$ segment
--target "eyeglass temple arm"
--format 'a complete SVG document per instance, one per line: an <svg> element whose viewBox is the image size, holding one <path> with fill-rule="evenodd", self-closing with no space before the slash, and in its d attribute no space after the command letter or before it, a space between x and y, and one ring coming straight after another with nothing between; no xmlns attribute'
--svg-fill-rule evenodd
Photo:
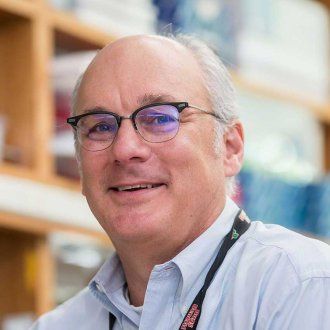
<svg viewBox="0 0 330 330"><path fill-rule="evenodd" d="M192 105L189 104L189 107L192 108L202 111L202 112L213 116L222 122L223 122L223 119L218 115L212 112L210 112L206 110L196 106Z"/></svg>

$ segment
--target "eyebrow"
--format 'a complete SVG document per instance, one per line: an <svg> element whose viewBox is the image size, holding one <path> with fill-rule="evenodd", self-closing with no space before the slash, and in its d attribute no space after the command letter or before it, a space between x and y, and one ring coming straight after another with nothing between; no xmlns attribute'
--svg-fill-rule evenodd
<svg viewBox="0 0 330 330"><path fill-rule="evenodd" d="M97 107L89 109L85 109L81 114L87 114L95 112L106 113L112 112L112 111L103 107L97 106Z"/></svg>
<svg viewBox="0 0 330 330"><path fill-rule="evenodd" d="M168 102L172 102L176 100L172 95L166 94L152 94L154 93L147 94L147 93L137 99L139 105L142 106L147 105L153 103Z"/></svg>

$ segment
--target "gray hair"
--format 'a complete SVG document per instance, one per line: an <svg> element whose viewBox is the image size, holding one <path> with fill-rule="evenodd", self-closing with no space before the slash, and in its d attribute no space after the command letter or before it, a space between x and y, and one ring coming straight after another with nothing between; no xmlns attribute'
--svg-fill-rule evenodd
<svg viewBox="0 0 330 330"><path fill-rule="evenodd" d="M171 34L164 37L178 43L189 49L199 65L202 71L204 81L204 85L208 93L208 98L211 105L212 109L220 118L215 127L215 136L214 147L217 154L221 154L221 140L225 131L234 124L238 119L236 97L236 93L230 76L228 71L218 55L215 52L215 51L204 42L197 38L191 35L179 34L175 35ZM76 110L77 96L84 72L77 81L72 96L72 113L75 114ZM227 194L232 195L235 191L236 185L234 176L227 178L226 186ZM75 144L77 148L77 140L75 134ZM79 161L79 155L77 155L78 163Z"/></svg>
<svg viewBox="0 0 330 330"><path fill-rule="evenodd" d="M72 93L71 98L71 115L73 116L77 114L76 109L78 94L82 80L86 71L82 73L77 80ZM75 153L76 161L77 159L78 169L81 177L82 174L81 169L80 154L78 146L78 141L77 134L76 130L73 131L74 137L74 141Z"/></svg>
<svg viewBox="0 0 330 330"><path fill-rule="evenodd" d="M218 115L221 119L215 127L215 136L214 147L217 154L221 153L221 139L224 132L238 120L236 94L230 75L220 58L211 47L199 39L190 35L179 34L177 35L169 35L168 38L173 40L184 46L191 51L196 60L200 66L203 74L204 84L208 93L209 101L211 105L213 112ZM226 183L227 194L231 195L235 193L236 189L236 184L235 177L228 177Z"/></svg>
<svg viewBox="0 0 330 330"><path fill-rule="evenodd" d="M219 57L212 48L198 38L190 35L179 34L177 35L170 35L168 38L176 41L190 50L197 61L203 73L203 77L205 86L209 95L209 100L213 108L212 110L221 118L223 129L232 125L238 118L237 112L236 95L231 78L228 71Z"/></svg>
<svg viewBox="0 0 330 330"><path fill-rule="evenodd" d="M80 88L81 83L85 73L84 71L79 77L77 80L72 93L71 98L71 112L72 116L76 115L76 108L77 102L78 92Z"/></svg>

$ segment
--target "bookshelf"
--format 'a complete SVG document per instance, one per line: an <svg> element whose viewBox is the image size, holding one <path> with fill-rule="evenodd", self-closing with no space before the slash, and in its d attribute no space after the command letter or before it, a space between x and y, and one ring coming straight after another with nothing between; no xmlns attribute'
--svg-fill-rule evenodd
<svg viewBox="0 0 330 330"><path fill-rule="evenodd" d="M0 177L27 180L33 185L32 190L42 185L50 189L64 189L78 195L80 190L79 183L56 175L54 158L48 145L54 135L54 98L49 69L51 60L58 49L68 52L98 49L116 38L79 21L71 14L52 9L46 0L0 0L0 116L6 117L6 143L9 147L4 160L0 162ZM0 258L1 262L0 281L0 289L2 293L0 300L0 319L8 313L31 311L39 315L54 306L52 294L54 287L54 262L47 239L50 233L58 231L75 232L94 237L104 244L108 240L100 230L84 226L83 218L80 224L68 224L56 219L50 222L46 218L0 207ZM295 97L287 93L252 83L233 72L234 82L241 88L257 94L285 100L302 105L309 108L322 125L325 139L325 159L324 168L330 172L330 100L322 105L308 98ZM11 198L20 200L19 190ZM330 0L322 1L330 9ZM10 280L15 277L15 284Z"/></svg>
<svg viewBox="0 0 330 330"><path fill-rule="evenodd" d="M6 151L7 158L0 162L0 177L31 181L31 193L39 187L51 190L54 188L67 190L72 194L79 195L79 183L55 175L54 158L49 149L49 142L53 136L54 108L53 91L49 68L52 59L57 49L63 49L68 52L80 50L99 49L114 38L76 20L72 15L52 10L46 1L34 0L0 0L0 116L6 117L6 143L11 147ZM1 269L0 273L2 294L0 300L0 323L7 314L30 312L39 315L54 307L54 290L56 271L53 257L47 237L54 232L63 232L76 233L95 238L102 244L109 244L105 234L96 228L59 221L49 221L45 218L0 208L0 251ZM20 190L25 188L23 184L8 198L19 201L21 195ZM10 195L3 182L1 195L5 190ZM8 187L14 187L9 181Z"/></svg>

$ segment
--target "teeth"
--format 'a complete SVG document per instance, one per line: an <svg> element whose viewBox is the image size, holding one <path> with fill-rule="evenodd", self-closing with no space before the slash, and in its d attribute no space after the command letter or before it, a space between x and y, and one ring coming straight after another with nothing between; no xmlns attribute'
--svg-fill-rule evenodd
<svg viewBox="0 0 330 330"><path fill-rule="evenodd" d="M147 184L145 185L137 185L127 186L123 186L117 187L117 190L120 191L124 191L134 189L147 189L145 188L149 189L153 187L153 185L151 184Z"/></svg>

